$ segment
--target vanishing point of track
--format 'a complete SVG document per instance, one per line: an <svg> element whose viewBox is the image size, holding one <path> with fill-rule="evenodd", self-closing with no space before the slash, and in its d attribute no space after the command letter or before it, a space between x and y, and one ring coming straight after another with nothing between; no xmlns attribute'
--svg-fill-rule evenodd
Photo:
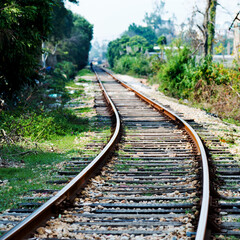
<svg viewBox="0 0 240 240"><path fill-rule="evenodd" d="M86 239L95 239L90 236L118 236L134 238L136 236L141 236L147 239L159 239L169 236L182 239L187 238L204 239L206 233L209 201L209 177L207 159L203 145L195 132L189 124L164 107L150 100L140 93L114 78L108 73L96 67L95 72L109 108L113 116L114 129L111 139L98 156L69 183L53 197L14 228L4 235L1 239L20 239L30 234L38 227L41 222L45 222L56 213L58 208L65 209L65 205L74 202L74 206L70 206L60 217L66 223L70 215L75 215L70 221L74 226L71 233L68 237L72 239L76 236L86 236ZM98 179L88 185L89 180L104 166L104 170ZM75 162L76 167L81 160ZM54 219L50 223L54 225ZM87 184L86 190L82 191ZM54 237L54 226L52 231Z"/></svg>

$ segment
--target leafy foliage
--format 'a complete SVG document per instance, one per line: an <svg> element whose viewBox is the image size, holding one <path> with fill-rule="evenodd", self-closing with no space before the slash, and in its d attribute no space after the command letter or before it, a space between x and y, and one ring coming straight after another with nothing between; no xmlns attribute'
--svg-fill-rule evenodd
<svg viewBox="0 0 240 240"><path fill-rule="evenodd" d="M157 37L154 31L151 27L147 26L149 27L138 26L134 23L129 26L128 31L127 31L124 33L130 37L136 36L137 35L145 38L148 42L148 43L153 45L156 42L157 38Z"/></svg>
<svg viewBox="0 0 240 240"><path fill-rule="evenodd" d="M190 54L190 50L187 46L181 47L176 41L176 44L172 44L171 48L166 50L165 51L167 59L166 58L166 63L165 63L161 65L156 78L160 79L160 89L166 92L166 91L170 93L174 96L179 97L184 96L188 94L188 90L193 87L192 85L193 83L186 74L188 70L188 66L193 65L195 64L191 61Z"/></svg>
<svg viewBox="0 0 240 240"><path fill-rule="evenodd" d="M65 38L69 38L71 35L72 30L73 26L73 15L71 11L66 9L63 1L59 1L59 3L53 7L53 9L51 21L51 32L49 38L50 42L56 43L59 41L60 41Z"/></svg>
<svg viewBox="0 0 240 240"><path fill-rule="evenodd" d="M141 76L147 76L150 72L151 71L150 67L149 62L144 55L140 54L135 55L137 56L133 56L127 55L123 56L118 60L115 63L114 70L119 73L126 74L126 73Z"/></svg>
<svg viewBox="0 0 240 240"><path fill-rule="evenodd" d="M108 51L107 55L109 63L112 68L115 66L115 62L119 60L122 57L126 55L133 56L139 56L144 53L148 50L151 49L151 46L146 39L138 35L131 37L125 35L120 38L110 42L108 47Z"/></svg>
<svg viewBox="0 0 240 240"><path fill-rule="evenodd" d="M114 67L114 63L115 59L119 59L119 58L127 53L126 47L127 49L127 43L129 42L130 38L129 36L124 35L122 37L110 42L108 46L108 49L107 56L110 67Z"/></svg>
<svg viewBox="0 0 240 240"><path fill-rule="evenodd" d="M39 60L38 58L41 53L41 44L42 40L46 39L47 35L50 31L50 27L49 23L51 18L51 13L54 2L54 0L43 0L41 1L35 0L17 1L11 0L7 0L0 3L0 78L0 82L1 94L7 96L13 96L16 90L18 90L20 86L26 83L33 83L34 76L36 75L35 70L37 67Z"/></svg>
<svg viewBox="0 0 240 240"><path fill-rule="evenodd" d="M240 75L239 71L232 69L227 69L221 64L213 62L211 56L209 55L198 60L194 57L192 57L191 50L188 46L182 45L180 41L176 41L171 45L170 49L166 48L165 51L166 57L166 61L160 61L156 57L151 64L154 75L152 81L159 84L159 89L166 94L174 97L187 99L220 116L225 118L232 117L237 120L240 120L240 103L239 99L240 87Z"/></svg>
<svg viewBox="0 0 240 240"><path fill-rule="evenodd" d="M72 132L77 133L81 132L81 126L79 125L83 120L77 118L70 110L66 109L57 109L50 111L44 111L40 109L33 109L29 108L25 109L19 108L17 111L17 109L13 112L4 111L0 116L1 124L1 128L5 129L11 136L19 136L33 139L34 140L47 140L53 138L57 136L63 136L69 134Z"/></svg>
<svg viewBox="0 0 240 240"><path fill-rule="evenodd" d="M88 55L90 48L90 41L92 40L93 34L93 27L87 20L80 16L74 14L73 17L73 26L71 36L70 38L66 39L60 43L60 47L58 54L58 61L66 61L71 62L75 65L76 65L78 70L82 68L87 65L88 59Z"/></svg>
<svg viewBox="0 0 240 240"><path fill-rule="evenodd" d="M211 56L204 57L197 62L195 58L191 56L191 51L189 47L185 45L181 45L182 42L176 41L171 45L170 49L165 49L166 58L166 62L159 63L159 69L157 69L157 78L160 84L160 89L165 92L173 96L180 98L186 98L192 95L196 89L201 89L201 86L206 85L212 85L213 83L217 85L224 84L229 84L233 81L236 76L236 71L224 68L223 65L216 63L212 62Z"/></svg>
<svg viewBox="0 0 240 240"><path fill-rule="evenodd" d="M92 40L92 25L87 22L83 17L73 15L71 11L67 10L64 5L65 0L27 0L23 1L9 0L0 3L0 98L6 99L8 98L17 102L19 98L19 90L26 86L32 86L36 83L35 79L39 79L38 70L40 67L40 57L43 50L45 51L45 56L50 55L54 55L50 62L52 67L56 65L59 61L65 61L62 65L66 66L66 62L71 62L79 69L85 66L87 62L91 38ZM42 42L49 41L45 46L46 48L42 50ZM57 47L61 42L61 47L55 56ZM78 0L70 0L70 2L78 3Z"/></svg>
<svg viewBox="0 0 240 240"><path fill-rule="evenodd" d="M63 72L66 76L67 80L69 80L74 77L76 70L76 66L71 62L65 61L61 61L63 62L59 62L56 66L54 72L57 73L62 74Z"/></svg>
<svg viewBox="0 0 240 240"><path fill-rule="evenodd" d="M164 45L168 44L167 43L167 41L166 37L162 35L163 36L161 36L158 38L157 43L159 46Z"/></svg>

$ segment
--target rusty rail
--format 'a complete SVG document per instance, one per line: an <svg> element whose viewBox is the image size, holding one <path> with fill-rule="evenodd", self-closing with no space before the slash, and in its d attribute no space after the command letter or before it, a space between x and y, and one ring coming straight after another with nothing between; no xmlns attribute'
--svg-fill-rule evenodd
<svg viewBox="0 0 240 240"><path fill-rule="evenodd" d="M22 239L32 232L44 221L51 216L56 214L58 208L65 202L72 201L82 188L86 185L88 181L100 167L103 165L118 139L121 125L119 116L116 109L108 95L98 76L99 75L95 72L96 75L106 100L113 110L114 114L115 114L116 124L115 130L110 141L109 142L98 156L67 185L56 195L48 201L24 220L3 236L2 236L1 240L7 240ZM202 203L196 237L197 240L203 240L205 236L207 221L209 202L209 175L207 157L202 142L196 133L188 123L169 110L155 102L113 76L112 74L105 70L109 74L117 81L125 87L136 94L136 95L159 111L162 112L173 120L179 123L191 137L197 147L198 153L202 160L203 174L203 190Z"/></svg>
<svg viewBox="0 0 240 240"><path fill-rule="evenodd" d="M177 122L181 125L184 130L188 133L194 142L196 147L197 147L198 153L201 158L202 164L203 180L202 178L203 184L202 190L201 209L198 224L196 236L195 240L201 240L205 239L206 230L207 226L208 214L210 198L210 190L209 171L207 158L206 154L205 149L202 142L199 137L195 131L188 123L171 111L167 109L161 105L155 102L136 90L117 78L111 73L107 70L103 68L103 70L116 80L118 82L126 88L131 91L135 93L138 97L152 106L159 111L166 115L173 120Z"/></svg>
<svg viewBox="0 0 240 240"><path fill-rule="evenodd" d="M84 169L71 181L60 191L53 197L30 215L0 238L2 240L17 240L23 239L29 235L38 227L43 223L51 216L56 215L58 208L65 202L71 202L81 190L87 183L90 178L95 174L97 170L103 166L107 158L111 152L117 142L120 135L120 127L121 129L120 119L119 115L112 101L108 95L98 76L96 72L95 72L101 88L106 100L111 107L114 113L115 117L115 130L109 142L94 160Z"/></svg>

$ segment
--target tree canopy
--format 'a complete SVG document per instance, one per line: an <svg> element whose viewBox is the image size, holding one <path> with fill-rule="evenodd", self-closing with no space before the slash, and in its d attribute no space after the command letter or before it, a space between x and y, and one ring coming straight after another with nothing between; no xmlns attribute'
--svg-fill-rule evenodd
<svg viewBox="0 0 240 240"><path fill-rule="evenodd" d="M144 37L136 35L137 36L130 37L126 35L122 36L122 37L110 42L108 46L107 58L110 65L112 67L114 66L114 62L119 59L123 56L125 55L129 55L134 56L140 53L145 53L147 49L148 50L152 48L152 47L149 43Z"/></svg>
<svg viewBox="0 0 240 240"><path fill-rule="evenodd" d="M90 41L92 40L93 34L93 25L90 24L87 20L80 16L75 14L74 16L73 14L73 25L72 32L70 38L66 39L60 43L60 53L65 53L63 54L59 54L58 58L59 58L60 62L62 60L69 61L76 65L78 69L82 68L87 64L88 60L88 55L90 48Z"/></svg>
<svg viewBox="0 0 240 240"><path fill-rule="evenodd" d="M61 56L64 61L66 58L73 59L74 63L80 68L86 64L92 36L92 26L82 17L73 15L71 11L67 10L64 5L65 0L25 0L21 1L13 0L6 0L0 3L0 90L0 98L12 98L17 96L17 91L23 86L27 84L34 84L35 80L38 76L37 72L40 67L40 63L41 55L43 51L42 47L42 42L46 42L51 43L53 47L61 43L63 51L70 53L73 56ZM69 0L70 2L77 3L77 0ZM69 48L65 49L67 45Z"/></svg>
<svg viewBox="0 0 240 240"><path fill-rule="evenodd" d="M157 38L163 35L169 40L175 36L175 32L174 23L172 19L164 19L164 10L165 2L161 0L162 1L156 1L154 11L151 13L146 13L143 21L147 24L147 26L154 30L155 34L156 34Z"/></svg>
<svg viewBox="0 0 240 240"><path fill-rule="evenodd" d="M35 71L39 61L39 57L41 53L41 42L46 39L50 31L51 12L54 4L54 0L44 0L40 1L36 0L20 1L8 0L4 3L0 3L1 14L0 15L0 86L2 94L7 95L13 95L16 90L25 83L31 83L30 79L35 75Z"/></svg>
<svg viewBox="0 0 240 240"><path fill-rule="evenodd" d="M136 36L137 35L145 38L149 43L149 44L153 44L152 45L156 43L157 37L153 29L149 26L148 27L138 26L134 23L129 26L128 31L127 31L124 33L130 37Z"/></svg>

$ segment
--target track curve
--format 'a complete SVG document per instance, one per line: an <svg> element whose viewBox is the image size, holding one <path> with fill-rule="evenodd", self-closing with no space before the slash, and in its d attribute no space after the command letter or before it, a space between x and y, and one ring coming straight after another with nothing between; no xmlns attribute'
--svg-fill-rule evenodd
<svg viewBox="0 0 240 240"><path fill-rule="evenodd" d="M20 239L25 236L31 222L30 228L34 229L39 223L38 216L41 219L54 214L56 208L60 206L63 208L65 203L72 201L93 175L104 163L118 141L121 127L116 108L120 113L124 127L124 136L118 151L103 172L100 178L95 179L90 185L98 190L89 190L89 186L83 191L85 195L75 201L75 207L64 213L61 220L65 223L72 222L74 227L67 237L86 236L90 238L96 236L126 236L132 239L136 236L146 236L146 239L158 239L165 236L184 237L190 238L196 235L196 240L204 239L206 230L209 201L209 178L206 154L203 146L199 138L192 128L186 122L164 107L148 99L143 95L117 79L125 88L118 85L112 80L112 76L106 74L103 70L96 68L96 76L104 81L100 85L108 103L115 114L115 123L116 129L111 140L99 155L72 181L53 198L0 239ZM47 236L60 237L54 233L54 220L50 220L48 224L51 234ZM46 238L38 232L35 236L39 238ZM136 95L149 104L138 101ZM101 192L100 195L92 194L91 191ZM71 214L75 216L71 220L67 220ZM201 207L199 199L203 193ZM203 179L198 178L203 173ZM158 111L153 111L152 106ZM40 211L47 209L45 213ZM130 89L133 93L128 92ZM74 225L75 221L79 222Z"/></svg>
<svg viewBox="0 0 240 240"><path fill-rule="evenodd" d="M174 113L164 107L153 101L139 92L113 76L110 72L105 69L103 70L106 71L106 72L122 85L131 91L132 91L143 100L145 101L159 111L164 113L164 114L168 116L175 121L176 121L181 124L187 132L191 137L195 144L201 157L202 168L203 180L202 178L203 185L203 189L200 218L199 218L197 231L196 238L197 240L204 239L206 232L208 216L210 197L210 189L209 170L207 157L205 149L201 140L195 130L185 121Z"/></svg>

